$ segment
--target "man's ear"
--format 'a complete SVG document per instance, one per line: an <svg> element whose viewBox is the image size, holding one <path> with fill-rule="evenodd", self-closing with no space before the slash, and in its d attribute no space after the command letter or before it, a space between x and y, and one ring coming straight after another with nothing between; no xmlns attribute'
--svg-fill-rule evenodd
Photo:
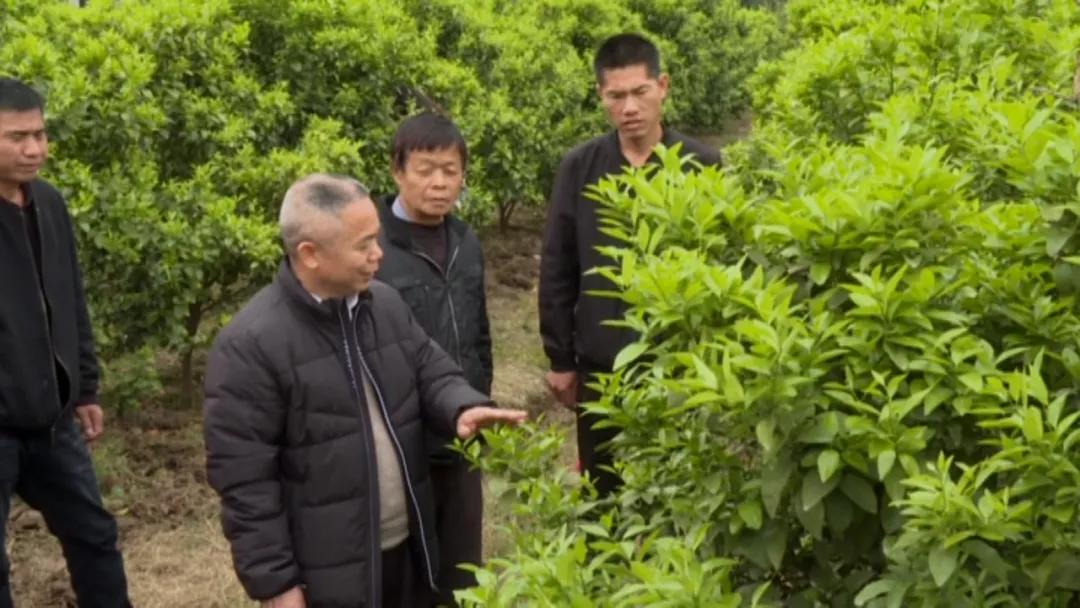
<svg viewBox="0 0 1080 608"><path fill-rule="evenodd" d="M666 73L661 73L657 79L658 85L661 91L661 95L662 99L666 99L668 92L670 84L670 76Z"/></svg>
<svg viewBox="0 0 1080 608"><path fill-rule="evenodd" d="M310 241L303 241L296 247L296 252L294 257L296 262L309 270L313 270L319 266L318 253L317 245Z"/></svg>
<svg viewBox="0 0 1080 608"><path fill-rule="evenodd" d="M405 170L404 172L404 167L400 167L395 163L391 163L391 175L398 187L398 191L400 192L404 178Z"/></svg>

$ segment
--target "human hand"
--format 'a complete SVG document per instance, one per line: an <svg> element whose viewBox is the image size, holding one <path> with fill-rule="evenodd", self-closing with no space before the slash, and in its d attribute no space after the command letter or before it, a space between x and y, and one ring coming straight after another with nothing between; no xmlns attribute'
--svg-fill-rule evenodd
<svg viewBox="0 0 1080 608"><path fill-rule="evenodd" d="M565 407L572 410L576 410L577 406L577 393L578 375L576 371L566 371L562 372L554 371L549 371L545 377L549 390L555 399Z"/></svg>
<svg viewBox="0 0 1080 608"><path fill-rule="evenodd" d="M464 410L457 418L457 436L462 439L468 439L477 433L480 429L497 424L506 424L515 425L519 424L527 419L527 412L523 410L502 409L488 406L477 406Z"/></svg>
<svg viewBox="0 0 1080 608"><path fill-rule="evenodd" d="M261 608L306 608L306 603L303 592L300 586L296 586L273 598L261 602Z"/></svg>
<svg viewBox="0 0 1080 608"><path fill-rule="evenodd" d="M104 414L100 405L96 404L88 404L84 405L76 406L75 413L83 432L83 435L87 443L92 443L102 435L104 431Z"/></svg>

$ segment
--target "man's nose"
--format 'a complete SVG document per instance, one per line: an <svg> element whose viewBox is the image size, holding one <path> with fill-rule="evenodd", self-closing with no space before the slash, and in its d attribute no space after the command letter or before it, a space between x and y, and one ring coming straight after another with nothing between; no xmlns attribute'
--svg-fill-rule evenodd
<svg viewBox="0 0 1080 608"><path fill-rule="evenodd" d="M47 139L43 136L31 137L26 138L22 151L22 154L27 157L34 158L38 158L44 155L47 149Z"/></svg>
<svg viewBox="0 0 1080 608"><path fill-rule="evenodd" d="M432 187L443 187L448 186L449 180L444 171L435 171L432 177Z"/></svg>

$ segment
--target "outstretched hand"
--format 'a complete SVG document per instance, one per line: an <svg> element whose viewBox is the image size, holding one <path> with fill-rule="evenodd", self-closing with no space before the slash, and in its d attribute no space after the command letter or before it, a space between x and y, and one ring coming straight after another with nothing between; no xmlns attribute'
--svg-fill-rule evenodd
<svg viewBox="0 0 1080 608"><path fill-rule="evenodd" d="M528 414L523 410L502 409L488 406L478 406L467 409L460 414L457 420L457 434L460 439L469 439L481 429L500 423L505 424L516 425L526 421Z"/></svg>

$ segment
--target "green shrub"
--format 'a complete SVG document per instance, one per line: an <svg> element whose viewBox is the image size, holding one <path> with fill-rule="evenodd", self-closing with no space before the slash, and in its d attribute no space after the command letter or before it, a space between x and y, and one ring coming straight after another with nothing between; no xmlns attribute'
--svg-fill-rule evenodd
<svg viewBox="0 0 1080 608"><path fill-rule="evenodd" d="M654 547L683 543L698 564L725 564L692 589L723 588L743 601L794 606L1008 605L1066 606L1077 603L1076 503L1080 406L1080 311L1076 299L1080 135L1073 105L1065 98L1075 67L1076 9L1067 3L986 1L841 4L831 16L792 5L793 22L812 35L777 64L762 67L759 84L772 94L759 131L730 155L734 167L685 174L677 150L663 152L664 166L626 172L595 188L604 230L621 244L606 250L614 263L598 271L611 279L631 310L622 322L642 337L619 354L614 373L598 378L604 396L588 408L607 416L621 431L612 444L625 486L609 500L582 500L564 526L519 533L513 563L495 562L482 571L480 597L501 597L505 588L532 602L558 587L537 573L561 559L595 572L611 546ZM568 585L597 606L611 606L634 581L614 567ZM658 593L672 605L696 605L691 588L665 584ZM484 459L496 465L514 456L506 440ZM642 552L637 571L660 568L666 557Z"/></svg>

